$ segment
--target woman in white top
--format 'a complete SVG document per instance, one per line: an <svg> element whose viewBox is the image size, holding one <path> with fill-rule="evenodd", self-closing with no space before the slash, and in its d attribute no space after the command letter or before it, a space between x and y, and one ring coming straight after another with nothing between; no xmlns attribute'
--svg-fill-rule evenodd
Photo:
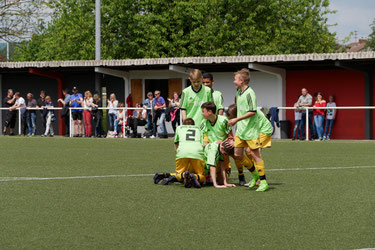
<svg viewBox="0 0 375 250"><path fill-rule="evenodd" d="M92 95L90 91L86 91L84 94L84 98L83 105L84 108L83 113L83 117L85 129L85 136L87 137L91 137L92 135L92 120L91 109L93 102L93 100Z"/></svg>
<svg viewBox="0 0 375 250"><path fill-rule="evenodd" d="M109 117L109 121L110 125L109 131L114 131L114 123L117 117L116 116L117 111L116 109L118 106L118 102L114 93L113 92L110 96L110 99L107 100L108 105L107 106L109 109L108 113Z"/></svg>

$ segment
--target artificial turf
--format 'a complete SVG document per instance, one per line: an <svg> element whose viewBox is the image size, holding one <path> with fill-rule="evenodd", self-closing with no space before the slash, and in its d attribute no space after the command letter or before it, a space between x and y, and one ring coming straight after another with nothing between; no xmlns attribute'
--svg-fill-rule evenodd
<svg viewBox="0 0 375 250"><path fill-rule="evenodd" d="M334 141L326 142L306 142L274 141L272 148L263 151L270 190L263 194L241 187L222 189L207 187L200 189L186 189L180 184L165 186L152 184L152 174L159 171L173 172L175 160L172 140L115 139L67 138L36 138L2 137L0 141L1 158L0 165L0 245L2 249L120 249L206 249L354 249L375 247L375 142ZM87 179L55 179L41 180L23 179L15 180L7 177L69 177L86 175ZM230 182L238 183L235 170L230 177ZM91 178L109 175L122 175L117 177Z"/></svg>

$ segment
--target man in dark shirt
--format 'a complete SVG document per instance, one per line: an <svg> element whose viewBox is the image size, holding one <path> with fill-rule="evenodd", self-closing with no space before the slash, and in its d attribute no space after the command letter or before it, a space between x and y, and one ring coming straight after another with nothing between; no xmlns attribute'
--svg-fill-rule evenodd
<svg viewBox="0 0 375 250"><path fill-rule="evenodd" d="M40 93L40 97L37 101L37 104L38 108L44 107L45 105L45 100L46 94L44 90L41 90ZM42 116L44 131L43 129L43 134L46 128L46 123L47 119L46 119L48 112L43 112L43 110L40 110L41 116Z"/></svg>
<svg viewBox="0 0 375 250"><path fill-rule="evenodd" d="M14 135L14 129L15 127L17 110L7 110L6 113L6 119L5 124L3 130L3 135L6 135L7 129L9 126L10 130L10 135ZM13 93L13 90L11 89L8 90L8 95L4 98L3 103L3 107L9 108L12 107L15 103L16 99Z"/></svg>

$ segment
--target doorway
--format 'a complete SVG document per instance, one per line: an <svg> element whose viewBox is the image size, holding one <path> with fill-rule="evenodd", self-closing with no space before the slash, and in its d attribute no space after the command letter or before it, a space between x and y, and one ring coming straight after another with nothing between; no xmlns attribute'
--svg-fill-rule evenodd
<svg viewBox="0 0 375 250"><path fill-rule="evenodd" d="M155 90L159 90L161 93L161 95L165 100L167 103L167 99L169 95L169 80L167 79L145 79L145 94L144 98L146 99L147 98L147 94L148 92L152 92L154 95Z"/></svg>

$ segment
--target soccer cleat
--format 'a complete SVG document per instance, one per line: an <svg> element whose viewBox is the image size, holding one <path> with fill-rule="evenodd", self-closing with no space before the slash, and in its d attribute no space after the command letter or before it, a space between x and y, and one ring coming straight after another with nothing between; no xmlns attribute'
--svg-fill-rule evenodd
<svg viewBox="0 0 375 250"><path fill-rule="evenodd" d="M201 188L201 186L197 178L196 178L195 174L191 173L190 175L190 179L193 187L197 188Z"/></svg>
<svg viewBox="0 0 375 250"><path fill-rule="evenodd" d="M260 183L259 187L256 189L256 191L261 192L263 192L269 189L269 188L268 184L266 180L261 180Z"/></svg>
<svg viewBox="0 0 375 250"><path fill-rule="evenodd" d="M259 175L258 171L255 171L252 175L252 180L248 183L248 187L251 188L255 187L259 178L260 178Z"/></svg>
<svg viewBox="0 0 375 250"><path fill-rule="evenodd" d="M155 173L155 176L154 174L153 180L154 184L158 184L159 182L165 178L167 178L166 174L162 173Z"/></svg>
<svg viewBox="0 0 375 250"><path fill-rule="evenodd" d="M239 181L239 186L244 186L246 183L245 176L243 175L238 175Z"/></svg>
<svg viewBox="0 0 375 250"><path fill-rule="evenodd" d="M189 171L185 171L184 174L184 184L185 188L191 188L192 186L192 181Z"/></svg>
<svg viewBox="0 0 375 250"><path fill-rule="evenodd" d="M172 176L167 177L169 178L164 178L162 182L160 183L163 185L168 185L169 183L173 183L177 181L177 178L176 177L171 175Z"/></svg>

